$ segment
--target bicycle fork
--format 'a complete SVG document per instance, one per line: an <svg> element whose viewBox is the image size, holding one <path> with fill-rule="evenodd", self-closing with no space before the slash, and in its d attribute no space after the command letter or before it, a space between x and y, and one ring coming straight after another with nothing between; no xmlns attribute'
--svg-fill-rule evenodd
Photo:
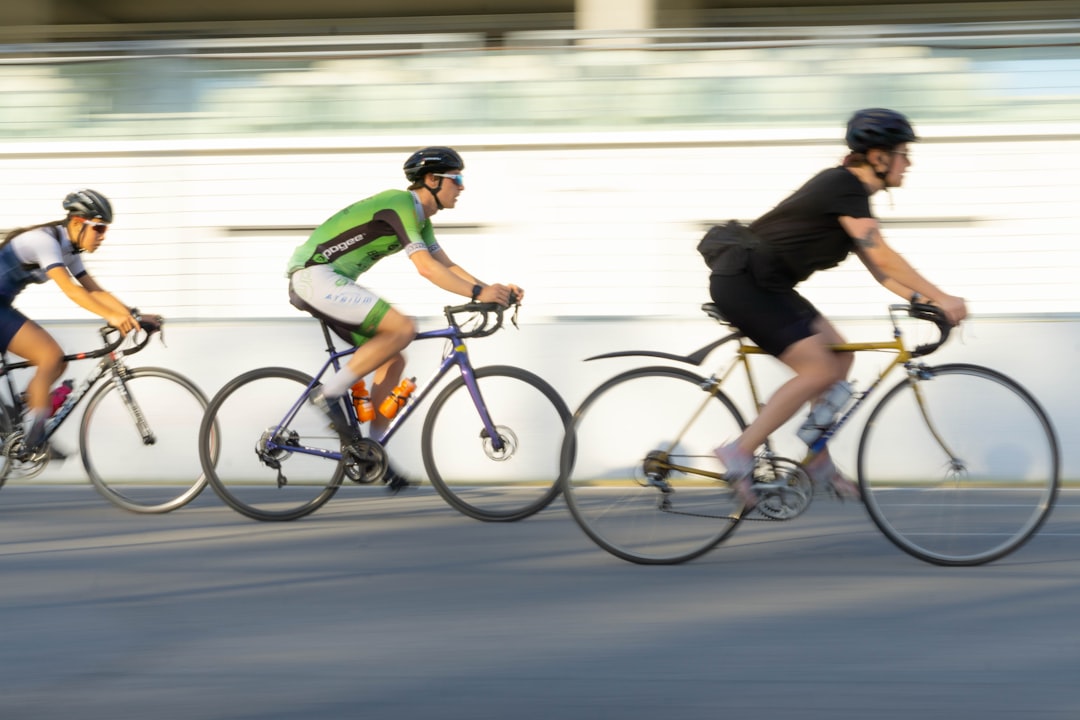
<svg viewBox="0 0 1080 720"><path fill-rule="evenodd" d="M144 445L152 445L156 443L156 436L153 432L139 404L135 399L126 381L129 376L129 369L121 362L112 359L108 364L108 369L112 380L123 402L134 422Z"/></svg>
<svg viewBox="0 0 1080 720"><path fill-rule="evenodd" d="M933 374L924 365L908 366L908 382L915 396L919 412L926 425L927 429L947 458L948 471L950 476L958 476L967 469L966 463L954 453L940 433L932 419L920 386L920 381L924 380L928 381L933 379Z"/></svg>

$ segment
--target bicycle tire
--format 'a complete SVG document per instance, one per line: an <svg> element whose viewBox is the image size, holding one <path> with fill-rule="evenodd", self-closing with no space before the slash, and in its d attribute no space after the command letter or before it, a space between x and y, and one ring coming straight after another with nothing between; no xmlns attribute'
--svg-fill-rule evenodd
<svg viewBox="0 0 1080 720"><path fill-rule="evenodd" d="M208 483L197 454L199 429L208 401L198 386L181 374L165 368L141 367L125 372L123 383L153 439L148 442L143 436L114 378L108 377L89 398L80 423L79 440L82 463L93 485L101 495L118 507L135 513L160 514L183 507L201 494Z"/></svg>
<svg viewBox="0 0 1080 720"><path fill-rule="evenodd" d="M201 424L198 444L200 461L214 491L229 507L250 518L262 521L291 521L310 514L326 503L338 491L345 473L345 462L283 449L268 450L267 442L276 433L280 441L324 450L340 452L342 444L322 413L304 398L304 390L312 380L311 376L291 368L269 367L249 371L229 381L211 400ZM286 427L278 426L295 405Z"/></svg>
<svg viewBox="0 0 1080 720"><path fill-rule="evenodd" d="M463 377L456 378L440 391L429 409L422 431L422 452L425 469L432 485L449 505L467 516L483 521L508 522L526 518L546 508L560 493L560 454L567 425L571 416L569 407L551 385L533 373L513 366L489 366L475 370L477 385L504 447L497 451L485 430Z"/></svg>
<svg viewBox="0 0 1080 720"><path fill-rule="evenodd" d="M1018 549L1038 531L1050 513L1058 492L1060 467L1059 447L1051 421L1034 397L1014 380L996 371L967 363L922 368L889 390L870 414L858 446L858 477L864 501L873 522L893 544L914 557L937 565L958 566L978 565L996 560Z"/></svg>
<svg viewBox="0 0 1080 720"><path fill-rule="evenodd" d="M0 440L3 446L7 445L10 436L17 425L17 423L13 421L14 409L5 402L0 402ZM5 453L0 452L0 486L1 488L12 471L14 461Z"/></svg>
<svg viewBox="0 0 1080 720"><path fill-rule="evenodd" d="M622 559L639 564L678 564L701 556L730 536L743 517L743 507L722 477L723 469L711 450L743 431L746 422L730 399L718 390L714 401L708 396L711 382L685 369L657 366L630 370L616 375L593 390L576 411L562 451L563 492L572 516L587 536L606 551ZM663 482L663 489L649 482L646 467ZM686 468L691 472L673 470L671 464Z"/></svg>

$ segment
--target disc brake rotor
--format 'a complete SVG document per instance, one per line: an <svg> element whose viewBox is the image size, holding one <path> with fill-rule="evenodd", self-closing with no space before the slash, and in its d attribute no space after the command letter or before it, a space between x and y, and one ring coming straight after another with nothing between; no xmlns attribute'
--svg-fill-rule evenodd
<svg viewBox="0 0 1080 720"><path fill-rule="evenodd" d="M510 428L503 426L496 426L496 431L503 446L501 450L497 450L491 437L484 432L481 433L484 451L488 458L495 461L504 461L512 457L516 452L518 445L518 440L516 435Z"/></svg>

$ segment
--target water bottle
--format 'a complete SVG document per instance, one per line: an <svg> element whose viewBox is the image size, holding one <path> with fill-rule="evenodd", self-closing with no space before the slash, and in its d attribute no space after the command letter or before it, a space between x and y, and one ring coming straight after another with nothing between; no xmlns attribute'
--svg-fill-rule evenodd
<svg viewBox="0 0 1080 720"><path fill-rule="evenodd" d="M833 385L819 403L813 406L806 420L797 433L798 437L809 446L815 442L832 423L835 417L852 396L854 391L852 385L846 381L840 381Z"/></svg>
<svg viewBox="0 0 1080 720"><path fill-rule="evenodd" d="M403 379L399 384L381 404L379 410L382 415L387 418L391 418L395 417L399 409L405 405L410 395L416 387L415 381L415 377Z"/></svg>
<svg viewBox="0 0 1080 720"><path fill-rule="evenodd" d="M51 409L49 417L52 417L58 411L72 391L75 383L69 379L64 381L51 392Z"/></svg>
<svg viewBox="0 0 1080 720"><path fill-rule="evenodd" d="M351 394L352 400L358 419L362 422L368 422L374 418L375 412L364 380L360 379L351 387Z"/></svg>

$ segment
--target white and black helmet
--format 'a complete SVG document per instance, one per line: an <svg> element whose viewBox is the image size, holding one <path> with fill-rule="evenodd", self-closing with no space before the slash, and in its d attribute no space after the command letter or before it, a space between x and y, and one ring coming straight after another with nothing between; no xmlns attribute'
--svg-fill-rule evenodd
<svg viewBox="0 0 1080 720"><path fill-rule="evenodd" d="M69 216L76 216L98 220L105 223L111 223L113 219L113 212L111 204L105 196L92 189L82 189L70 193L65 197L62 206L67 211Z"/></svg>

